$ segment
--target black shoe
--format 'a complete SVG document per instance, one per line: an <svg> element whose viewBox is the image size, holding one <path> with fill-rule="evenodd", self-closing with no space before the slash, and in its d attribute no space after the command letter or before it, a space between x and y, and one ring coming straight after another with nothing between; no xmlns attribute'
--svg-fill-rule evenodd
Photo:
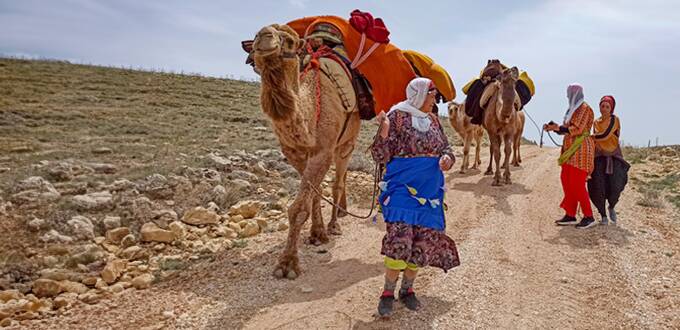
<svg viewBox="0 0 680 330"><path fill-rule="evenodd" d="M574 227L581 229L591 228L597 224L594 219L593 217L585 217Z"/></svg>
<svg viewBox="0 0 680 330"><path fill-rule="evenodd" d="M555 224L560 226L573 225L577 224L578 222L576 218L571 216L565 215L562 219L555 221Z"/></svg>
<svg viewBox="0 0 680 330"><path fill-rule="evenodd" d="M408 290L403 289L399 291L399 301L400 301L410 310L415 311L419 309L420 305L420 303L416 297L415 294L412 289Z"/></svg>
<svg viewBox="0 0 680 330"><path fill-rule="evenodd" d="M380 298L379 304L378 307L378 312L381 317L389 317L392 313L393 309L393 305L395 298L393 295L389 295L383 294Z"/></svg>

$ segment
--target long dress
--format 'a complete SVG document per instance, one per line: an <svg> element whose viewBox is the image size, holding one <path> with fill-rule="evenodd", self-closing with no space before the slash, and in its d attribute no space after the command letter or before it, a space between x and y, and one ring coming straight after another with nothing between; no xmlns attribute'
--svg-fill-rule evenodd
<svg viewBox="0 0 680 330"><path fill-rule="evenodd" d="M386 165L386 171L380 184L382 191L378 199L386 224L387 232L383 239L381 252L385 257L385 265L390 269L392 265L401 264L397 269L431 266L440 268L446 271L460 264L455 242L445 234L445 210L444 195L446 190L443 173L439 167L439 159L444 153L455 159L437 116L430 114L432 122L428 131L422 133L411 126L411 114L399 111L389 113L390 126L388 137L384 139L379 137L372 147L373 158L378 162Z"/></svg>

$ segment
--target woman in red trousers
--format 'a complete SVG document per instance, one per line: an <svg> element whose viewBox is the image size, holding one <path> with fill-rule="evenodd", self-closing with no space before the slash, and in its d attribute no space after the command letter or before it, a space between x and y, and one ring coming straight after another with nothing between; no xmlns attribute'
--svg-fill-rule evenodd
<svg viewBox="0 0 680 330"><path fill-rule="evenodd" d="M586 183L594 169L594 155L595 145L590 133L594 119L594 113L590 106L584 101L583 88L577 84L571 84L567 90L567 96L569 100L569 107L565 115L563 125L552 123L544 125L544 130L556 132L564 136L561 154L558 163L561 167L561 180L564 193L564 198L560 206L565 210L565 216L561 219L556 221L556 225L571 225L576 224L576 228L590 228L596 224L594 218ZM579 205L583 216L581 221L577 222L576 215Z"/></svg>

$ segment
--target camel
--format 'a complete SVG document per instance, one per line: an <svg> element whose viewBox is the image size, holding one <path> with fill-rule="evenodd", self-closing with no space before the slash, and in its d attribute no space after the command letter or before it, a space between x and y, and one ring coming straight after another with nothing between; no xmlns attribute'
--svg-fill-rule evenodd
<svg viewBox="0 0 680 330"><path fill-rule="evenodd" d="M504 171L503 177L505 185L511 183L509 163L510 156L513 147L513 143L519 147L519 138L521 138L521 130L518 129L520 119L519 110L521 106L521 101L515 89L515 84L519 77L519 70L515 67L507 69L503 69L497 79L489 83L485 88L480 101L482 108L484 108L484 115L482 125L488 134L490 142L490 160L489 165L485 174L488 175L494 174L492 166L495 160L495 172L494 179L492 185L497 186L501 186L500 147L503 142L505 154L503 165ZM516 155L519 157L519 151ZM519 162L519 158L515 159Z"/></svg>
<svg viewBox="0 0 680 330"><path fill-rule="evenodd" d="M271 121L273 130L279 141L283 153L293 167L299 172L301 179L299 192L288 209L289 229L287 242L274 271L274 277L294 279L300 274L298 254L298 242L302 226L311 215L312 223L308 243L318 245L329 241L329 234L342 234L337 219L339 210L334 204L327 230L322 219L319 190L320 185L331 165L335 164L335 178L332 195L335 203L346 209L345 181L347 168L360 130L360 117L357 111L346 112L335 85L324 73L311 71L300 78L300 59L297 52L305 43L290 26L273 24L262 28L257 34L253 44L253 50L255 65L261 76L261 104L263 111ZM317 81L320 85L320 101L317 97Z"/></svg>
<svg viewBox="0 0 680 330"><path fill-rule="evenodd" d="M476 170L481 163L480 153L481 145L481 140L483 136L483 126L471 124L472 117L468 116L465 112L465 103L461 104L452 101L448 103L449 115L449 119L452 126L464 142L464 156L461 166L460 173L464 174L469 167L469 156L470 146L474 138L476 150L475 159L471 168Z"/></svg>

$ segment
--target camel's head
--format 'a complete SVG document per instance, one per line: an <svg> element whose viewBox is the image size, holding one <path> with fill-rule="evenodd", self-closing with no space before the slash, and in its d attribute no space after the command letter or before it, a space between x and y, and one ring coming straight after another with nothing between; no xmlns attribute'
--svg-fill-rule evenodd
<svg viewBox="0 0 680 330"><path fill-rule="evenodd" d="M449 103L448 101L448 113L450 118L453 118L454 114L458 111L461 105L461 104L458 103L454 101L450 101Z"/></svg>
<svg viewBox="0 0 680 330"><path fill-rule="evenodd" d="M257 34L254 40L252 48L256 67L260 70L264 69L270 66L279 66L287 63L297 65L298 59L297 55L298 49L303 46L303 42L295 31L287 25L282 25L274 24L262 28Z"/></svg>
<svg viewBox="0 0 680 330"><path fill-rule="evenodd" d="M516 83L519 77L519 73L517 67L511 67L513 68L504 69L501 73L499 78L500 86L500 104L498 116L499 120L505 123L509 123L515 112L521 106L521 102L515 88Z"/></svg>

